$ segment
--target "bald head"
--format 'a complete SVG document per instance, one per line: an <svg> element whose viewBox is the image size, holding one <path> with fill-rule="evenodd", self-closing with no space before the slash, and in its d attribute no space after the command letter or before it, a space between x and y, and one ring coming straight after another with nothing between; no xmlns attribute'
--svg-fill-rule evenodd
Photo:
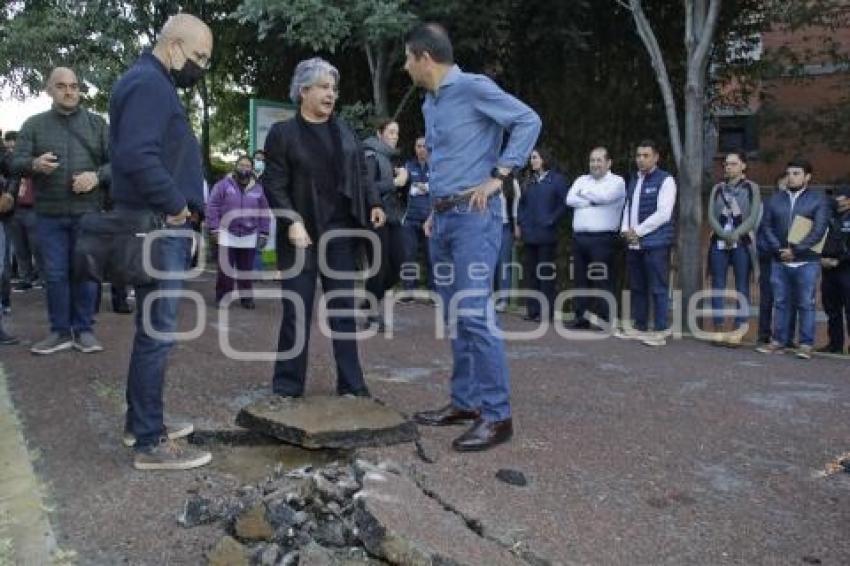
<svg viewBox="0 0 850 566"><path fill-rule="evenodd" d="M198 18L190 14L182 13L171 16L167 21L160 32L158 44L165 42L178 40L187 41L199 41L204 40L212 44L212 33L209 27Z"/></svg>
<svg viewBox="0 0 850 566"><path fill-rule="evenodd" d="M53 99L54 105L59 111L70 112L74 110L79 106L80 98L80 90L78 80L75 73L72 69L65 67L56 67L50 73L47 84L47 93Z"/></svg>
<svg viewBox="0 0 850 566"><path fill-rule="evenodd" d="M209 66L213 45L213 37L210 28L198 18L190 14L180 13L170 17L162 28L153 53L173 75L177 86L183 88L192 86Z"/></svg>

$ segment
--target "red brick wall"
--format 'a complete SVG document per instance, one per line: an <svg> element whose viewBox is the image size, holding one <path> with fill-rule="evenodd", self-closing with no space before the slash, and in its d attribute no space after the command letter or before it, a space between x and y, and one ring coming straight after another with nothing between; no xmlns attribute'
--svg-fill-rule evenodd
<svg viewBox="0 0 850 566"><path fill-rule="evenodd" d="M790 122L787 127L774 125L769 128L761 128L759 132L759 153L751 158L749 166L749 176L762 185L771 185L778 174L783 170L785 163L796 155L802 155L811 161L815 170L815 183L830 184L841 178L850 178L850 155L834 151L823 144L811 139L808 145L800 145L801 134ZM763 116L768 113L775 116L787 112L813 111L822 106L833 105L850 95L850 71L835 71L830 74L811 74L804 79L782 77L765 81L750 105L751 109ZM820 53L832 38L838 43L840 52L850 55L850 26L833 30L808 27L792 32L777 30L763 34L762 41L766 53L784 46L789 48L813 65L833 62L832 58ZM722 156L718 155L715 161L715 172L718 177L722 174Z"/></svg>

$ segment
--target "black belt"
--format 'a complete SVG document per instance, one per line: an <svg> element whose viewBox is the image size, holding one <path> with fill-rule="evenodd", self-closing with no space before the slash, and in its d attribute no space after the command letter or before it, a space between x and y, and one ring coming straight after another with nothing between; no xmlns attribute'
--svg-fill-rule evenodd
<svg viewBox="0 0 850 566"><path fill-rule="evenodd" d="M435 213L443 213L459 205L468 203L474 193L471 189L448 197L440 197L432 199L432 207ZM487 199L492 198L499 194L502 191L496 191Z"/></svg>
<svg viewBox="0 0 850 566"><path fill-rule="evenodd" d="M574 236L591 237L598 237L602 236L607 237L615 237L619 236L619 232L615 231L574 231Z"/></svg>

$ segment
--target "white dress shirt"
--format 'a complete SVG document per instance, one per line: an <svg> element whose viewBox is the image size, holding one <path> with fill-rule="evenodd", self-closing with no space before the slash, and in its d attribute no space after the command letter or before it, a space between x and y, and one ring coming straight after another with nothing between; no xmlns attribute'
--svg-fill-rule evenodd
<svg viewBox="0 0 850 566"><path fill-rule="evenodd" d="M565 200L567 206L574 208L573 227L574 232L616 232L620 224L626 191L624 178L609 172L599 179L590 175L584 175L576 179L572 185Z"/></svg>
<svg viewBox="0 0 850 566"><path fill-rule="evenodd" d="M646 218L643 222L639 222L639 214L642 185L646 175L640 172L630 207L623 215L621 228L621 232L627 231L630 227L633 228L638 237L643 237L653 232L671 220L676 200L677 187L673 175L666 177L659 190L656 211Z"/></svg>

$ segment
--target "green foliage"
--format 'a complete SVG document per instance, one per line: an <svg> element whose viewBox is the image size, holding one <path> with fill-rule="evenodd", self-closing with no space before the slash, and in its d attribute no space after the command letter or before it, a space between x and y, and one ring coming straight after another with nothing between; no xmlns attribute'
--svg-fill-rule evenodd
<svg viewBox="0 0 850 566"><path fill-rule="evenodd" d="M365 43L373 44L400 38L415 20L415 16L407 10L407 0L359 0L345 1L323 0L293 0L289 2L281 2L277 0L244 0L234 15L242 23L256 23L259 39L274 35L294 45L308 46L315 51L336 52L339 48L357 47Z"/></svg>
<svg viewBox="0 0 850 566"><path fill-rule="evenodd" d="M235 13L235 17L242 23L256 23L259 38L264 39L272 34L295 44L306 45L316 51L327 51L334 52L351 33L351 26L345 10L337 3L318 0L293 0L289 2L282 2L275 0L244 0Z"/></svg>
<svg viewBox="0 0 850 566"><path fill-rule="evenodd" d="M104 109L110 87L127 65L137 54L139 47L139 35L130 17L129 6L117 1L83 1L44 0L13 3L7 6L0 24L0 85L11 90L14 95L21 97L43 90L45 81L51 69L57 66L67 66L75 69L84 86L95 89L86 96L90 103L98 109Z"/></svg>
<svg viewBox="0 0 850 566"><path fill-rule="evenodd" d="M352 104L340 106L339 115L363 138L373 134L374 129L370 123L370 119L374 116L374 110L371 103L364 103L359 101Z"/></svg>
<svg viewBox="0 0 850 566"><path fill-rule="evenodd" d="M417 21L443 21L453 38L456 60L465 70L484 73L534 107L544 119L543 143L550 146L570 174L584 170L588 147L598 144L608 145L620 171L630 168L632 145L643 136L667 140L665 120L656 82L627 10L613 0L492 0L485 5L478 0L30 0L8 2L0 10L0 84L22 97L42 90L47 71L57 64L71 65L90 88L87 104L104 111L113 82L131 64L143 46L152 44L158 31L169 15L181 9L197 14L210 24L215 38L212 68L206 79L206 98L193 95L187 98L195 111L205 102L209 110L210 151L227 153L246 147L248 99L252 97L286 100L292 70L297 61L321 52L341 70L340 112L359 130L367 133L370 114L399 112L403 151L410 151L414 137L422 132L421 91L411 91L409 79L401 68L403 34ZM812 22L834 28L847 25L839 0L815 0L806 3L753 0L724 0L717 45L712 55L713 104L744 106L763 77L792 75L813 59L846 62L832 37L804 53L777 50L754 62L751 56L760 32L777 23L796 30ZM684 86L683 3L664 0L644 0L645 9L652 18L674 85ZM799 121L819 125L833 147L848 147L850 134L839 127L823 128L826 118L848 123L850 103L844 102ZM739 87L733 91L718 86L734 76Z"/></svg>

